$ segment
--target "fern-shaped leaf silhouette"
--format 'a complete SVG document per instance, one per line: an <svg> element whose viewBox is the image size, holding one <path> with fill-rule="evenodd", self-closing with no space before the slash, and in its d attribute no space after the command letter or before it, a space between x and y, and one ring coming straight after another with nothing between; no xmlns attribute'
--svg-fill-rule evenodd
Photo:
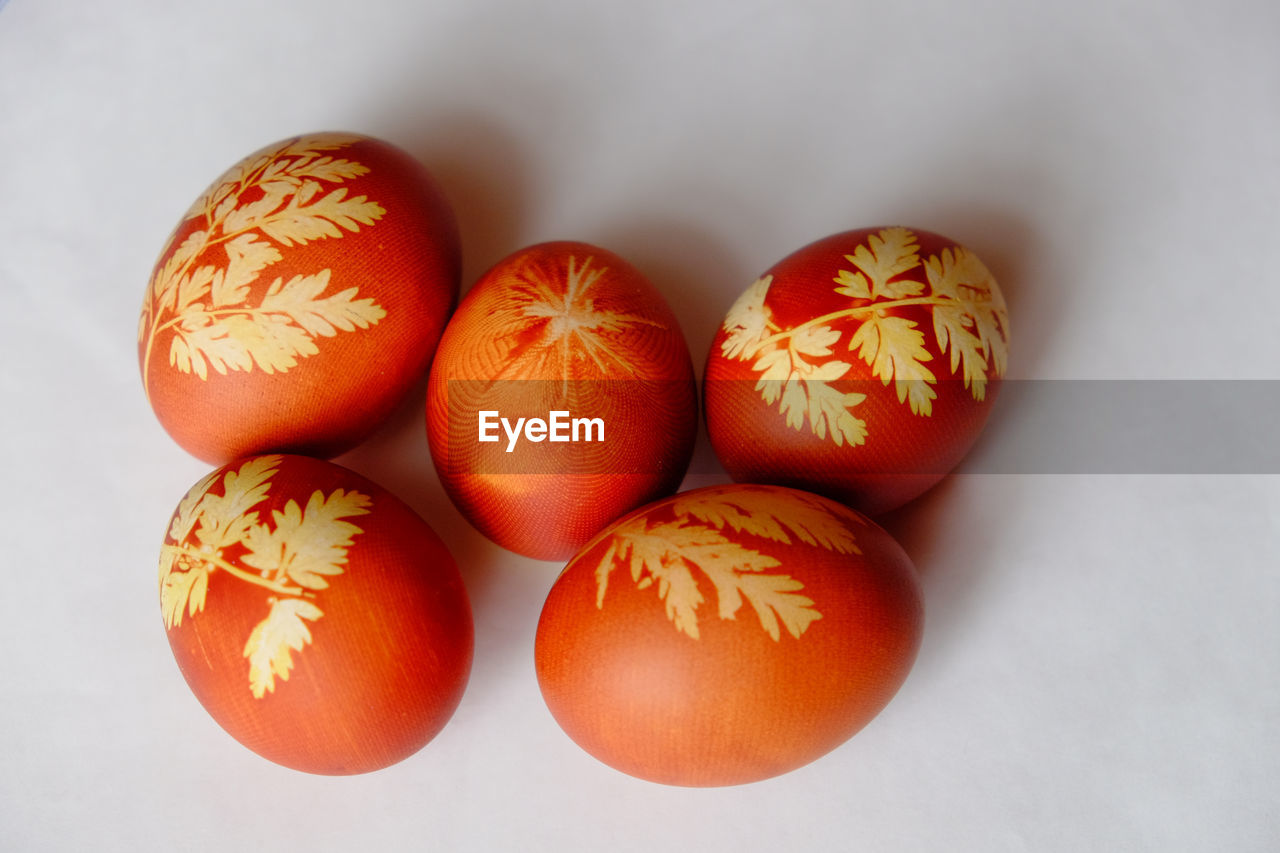
<svg viewBox="0 0 1280 853"><path fill-rule="evenodd" d="M255 698L261 698L268 692L274 692L276 678L287 681L293 666L291 651L301 652L313 639L305 620L314 621L322 617L323 613L317 606L307 600L290 598L273 601L268 616L255 626L243 650L243 656L248 659L250 688Z"/></svg>
<svg viewBox="0 0 1280 853"><path fill-rule="evenodd" d="M264 217L253 226L260 228L262 232L284 246L301 245L319 239L341 237L343 229L353 232L358 231L361 224L372 225L386 213L385 209L362 195L347 199L347 188L338 188L315 202L308 204L312 195L320 189L320 183L306 180L292 197L285 208Z"/></svg>
<svg viewBox="0 0 1280 853"><path fill-rule="evenodd" d="M823 325L800 328L791 335L785 349L768 346L760 350L762 354L752 367L761 374L755 388L769 405L777 401L788 426L800 430L807 420L813 433L821 439L830 434L836 445L864 443L866 435L865 423L849 411L865 399L865 394L842 392L830 384L844 377L851 366L846 362L828 359L832 354L831 346L839 339L841 333Z"/></svg>
<svg viewBox="0 0 1280 853"><path fill-rule="evenodd" d="M282 457L275 455L265 455L248 460L237 469L225 473L222 478L222 495L216 494L208 487L194 509L200 525L195 535L201 546L217 551L241 542L257 520L257 513L251 509L267 497L270 479L278 469ZM180 542L185 538L174 537Z"/></svg>
<svg viewBox="0 0 1280 853"><path fill-rule="evenodd" d="M188 570L172 570L166 573L161 584L161 605L164 622L168 629L182 624L184 611L192 616L203 610L208 587L209 575L207 567L202 564L193 564Z"/></svg>
<svg viewBox="0 0 1280 853"><path fill-rule="evenodd" d="M779 619L791 636L799 638L811 623L821 618L821 614L813 607L813 600L798 593L804 585L790 576L774 574L737 574L734 579L737 589L752 606L762 626L774 641L780 640Z"/></svg>
<svg viewBox="0 0 1280 853"><path fill-rule="evenodd" d="M158 314L175 309L180 286L183 280L183 274L193 260L206 245L208 238L207 232L198 230L190 234L174 251L153 277L149 291L149 297L142 316L143 320L139 332L139 341L144 338L147 326L151 319Z"/></svg>
<svg viewBox="0 0 1280 853"><path fill-rule="evenodd" d="M317 152L338 150L359 141L362 137L352 134L327 133L321 134L304 135L288 145L281 153L282 158L294 156L307 157L313 156Z"/></svg>
<svg viewBox="0 0 1280 853"><path fill-rule="evenodd" d="M294 159L279 159L270 164L263 173L263 181L283 180L299 186L303 180L310 179L316 181L339 183L368 173L368 167L356 162L327 156L318 156L315 151L310 151Z"/></svg>
<svg viewBox="0 0 1280 853"><path fill-rule="evenodd" d="M316 591L328 588L331 578L346 571L348 549L362 530L346 519L368 514L373 500L360 492L337 489L327 495L314 490L303 508L291 499L260 524L258 505L269 496L270 481L279 469L283 457L271 455L250 459L234 469L208 475L193 487L179 504L161 552L159 581L162 611L167 629L182 625L184 615L192 617L204 609L212 575L264 587L271 591L269 615L253 629L242 655L249 659L249 686L257 699L274 690L275 678L287 679L293 665L291 654L312 641L308 624L324 614L312 600ZM223 551L238 547L238 562L226 558Z"/></svg>
<svg viewBox="0 0 1280 853"><path fill-rule="evenodd" d="M250 286L265 268L281 260L281 254L274 246L257 238L255 234L243 234L223 245L228 259L227 267L217 273L211 286L211 306L215 308L241 304L248 298Z"/></svg>
<svg viewBox="0 0 1280 853"><path fill-rule="evenodd" d="M211 265L205 265L184 276L177 284L176 297L176 310L179 315L183 315L192 310L199 311L203 310L202 306L195 306L198 301L205 298L210 292L214 279L218 272L218 268Z"/></svg>
<svg viewBox="0 0 1280 853"><path fill-rule="evenodd" d="M925 262L925 270L934 293L940 299L933 312L934 332L941 350L950 352L951 371L960 370L975 399L984 400L988 369L993 368L997 377L1004 374L1007 364L1008 319L1006 306L990 273L975 255L962 247L945 249Z"/></svg>
<svg viewBox="0 0 1280 853"><path fill-rule="evenodd" d="M773 278L770 274L759 279L748 288L730 309L722 325L727 335L721 345L721 352L727 359L746 359L755 356L763 339L767 337L770 330L771 314L765 302Z"/></svg>
<svg viewBox="0 0 1280 853"><path fill-rule="evenodd" d="M832 345L848 331L847 349L854 352L887 387L892 383L898 400L920 417L932 416L938 378L930 364L934 359L918 322L894 312L904 308L929 311L939 352L950 357L950 372L961 374L976 401L984 399L989 370L1002 377L1007 365L1008 311L993 278L977 257L963 247L948 248L922 262L916 235L907 228L893 227L871 234L844 257L854 268L837 270L835 292L855 300L852 304L790 328L778 328L763 303L770 276L762 279L734 306L722 329L727 333L720 350L726 358L753 359L752 370L760 376L755 388L767 404L777 403L785 424L798 430L808 423L815 436L831 439L837 446L865 444L867 424L852 413L866 395L843 392L831 383L845 378L852 365L830 358ZM921 276L921 266L927 283L908 276Z"/></svg>
<svg viewBox="0 0 1280 853"><path fill-rule="evenodd" d="M932 401L937 395L932 386L937 378L924 363L933 359L924 345L924 335L913 321L897 316L883 315L878 312L869 316L854 332L847 345L872 368L873 375L881 379L885 385L894 382L899 402L909 401L912 414L927 416L932 414Z"/></svg>
<svg viewBox="0 0 1280 853"><path fill-rule="evenodd" d="M729 494L693 492L676 498L672 507L678 516L689 516L720 529L727 528L790 545L793 536L806 543L842 553L860 553L853 534L846 525L846 519L836 515L821 503L800 497L788 504L786 515L777 514L777 494L771 490L754 490L748 487L740 487ZM858 519L850 513L847 518Z"/></svg>
<svg viewBox="0 0 1280 853"><path fill-rule="evenodd" d="M840 270L834 280L838 285L836 292L858 299L899 299L917 295L923 291L924 284L909 279L890 282L891 278L914 268L919 264L918 245L915 235L908 228L892 227L871 235L864 244L859 245L846 259L858 268L854 271Z"/></svg>
<svg viewBox="0 0 1280 853"><path fill-rule="evenodd" d="M320 351L314 339L367 328L385 317L386 311L370 298L358 298L355 286L324 296L332 270L296 274L286 283L278 276L257 306L248 303L261 274L283 258L280 248L304 245L317 239L334 239L376 224L387 211L364 195L349 196L348 187L332 187L369 172L367 165L318 153L350 145L357 137L303 137L275 151L238 165L196 202L189 215L204 218L203 227L189 234L154 274L139 324L139 340L145 342L144 389L150 393L151 354L161 333L169 330L168 365L206 381L210 375L258 368L268 372L285 372Z"/></svg>
<svg viewBox="0 0 1280 853"><path fill-rule="evenodd" d="M706 601L694 570L703 575L715 591L719 619L735 619L744 602L750 603L761 625L773 640L780 641L782 627L797 640L812 622L822 617L812 599L800 594L804 584L787 574L770 571L779 567L779 560L725 537L725 527L788 544L794 536L808 543L844 553L857 552L857 546L842 520L817 504L800 503L795 514L784 519L767 507L770 495L745 491L732 496L694 494L678 498L673 505L676 519L649 525L643 517L631 520L613 530L610 544L596 570L597 607L603 608L610 574L620 565L628 566L632 580L641 590L655 585L668 617L678 631L698 640L698 608Z"/></svg>
<svg viewBox="0 0 1280 853"><path fill-rule="evenodd" d="M223 376L230 371L249 371L256 365L266 373L284 372L296 365L299 359L319 352L306 330L290 324L284 316L236 314L215 318L207 313L189 316L171 343L170 361L185 372L194 372L200 379L207 379L210 368Z"/></svg>
<svg viewBox="0 0 1280 853"><path fill-rule="evenodd" d="M245 564L268 573L280 573L303 589L318 590L330 586L325 577L340 574L345 570L347 549L361 529L345 519L368 514L371 499L358 492L347 492L339 489L326 496L318 490L312 493L304 509L291 499L282 510L272 510L272 527L262 524L252 526L243 540L248 552L241 558Z"/></svg>
<svg viewBox="0 0 1280 853"><path fill-rule="evenodd" d="M351 331L373 325L386 316L385 310L370 298L356 299L357 289L352 287L326 297L319 295L327 289L330 279L330 271L326 269L312 276L295 276L287 282L277 279L271 285L261 304L261 311L284 316L312 336L333 337L338 330Z"/></svg>
<svg viewBox="0 0 1280 853"><path fill-rule="evenodd" d="M297 188L294 183L289 181L274 180L258 184L263 196L247 204L237 204L239 197L231 197L223 202L228 206L224 217L220 217L222 233L233 234L261 227L292 197L296 198Z"/></svg>
<svg viewBox="0 0 1280 853"><path fill-rule="evenodd" d="M204 477L193 486L180 502L178 508L167 532L168 538L178 542L185 541L200 520L200 506L206 494L218 478L218 472L214 471Z"/></svg>
<svg viewBox="0 0 1280 853"><path fill-rule="evenodd" d="M258 307L188 313L171 345L170 360L183 370L195 372L202 379L207 378L209 368L224 376L228 371L248 371L255 366L267 373L284 372L295 366L299 360L318 352L315 337L332 337L339 331L349 331L374 325L385 316L385 310L371 299L355 299L357 288L349 288L326 297L319 296L328 286L331 272L327 269L313 275L274 280Z"/></svg>
<svg viewBox="0 0 1280 853"><path fill-rule="evenodd" d="M814 369L811 375L802 379L808 403L808 418L813 432L820 440L829 434L837 446L864 444L867 435L866 422L854 416L850 410L866 399L866 394L841 391L829 383L844 376L850 366L843 362L830 362Z"/></svg>

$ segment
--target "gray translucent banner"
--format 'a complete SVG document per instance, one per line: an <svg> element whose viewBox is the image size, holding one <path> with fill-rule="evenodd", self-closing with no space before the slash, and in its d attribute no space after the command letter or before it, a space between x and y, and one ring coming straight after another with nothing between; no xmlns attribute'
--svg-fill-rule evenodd
<svg viewBox="0 0 1280 853"><path fill-rule="evenodd" d="M973 474L1280 474L1280 380L1026 380L1002 382L995 399L981 405L989 410L988 424L956 471ZM690 399L687 384L624 380L559 382L524 380L448 383L448 468L455 473L490 474L541 473L657 473L673 463L639 449L667 445L657 436L688 421L671 402ZM881 463L874 443L887 437L886 418L920 420L880 382L831 382L843 394L866 396L866 402L854 403L848 411L866 419L867 436L865 444L836 446L829 438L817 439L806 414L798 427L788 427L782 405L785 382L767 396L755 380L723 380L717 395L732 399L746 418L776 417L779 428L771 435L743 429L752 446L782 442L821 453L807 456L811 466L828 459L853 460L861 472L885 475L946 473L951 463L927 452L902 454L897 462ZM961 382L943 381L931 386L937 395L933 422L946 430L944 410L970 406L970 392ZM558 437L572 437L574 419L602 418L603 440L589 442L553 441L552 412L561 410ZM521 416L548 420L548 431L517 438L498 423L499 414L515 425ZM689 472L703 475L721 470L712 454L700 452L694 455ZM488 409L486 441L479 442L480 411Z"/></svg>
<svg viewBox="0 0 1280 853"><path fill-rule="evenodd" d="M1280 474L1280 380L1028 380L1004 382L986 429L959 469L966 474Z"/></svg>

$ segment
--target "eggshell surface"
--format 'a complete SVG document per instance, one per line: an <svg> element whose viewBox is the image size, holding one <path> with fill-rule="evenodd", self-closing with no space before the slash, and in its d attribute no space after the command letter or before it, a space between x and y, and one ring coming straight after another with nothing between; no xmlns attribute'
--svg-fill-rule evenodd
<svg viewBox="0 0 1280 853"><path fill-rule="evenodd" d="M1009 324L1006 305L992 274L971 251L938 234L898 226L843 232L812 243L780 261L753 284L731 308L712 342L704 376L704 405L709 436L718 457L734 481L778 484L819 492L873 515L897 507L927 490L958 464L984 426L1006 370Z"/></svg>
<svg viewBox="0 0 1280 853"><path fill-rule="evenodd" d="M217 723L249 749L283 766L318 774L354 774L380 769L415 753L442 729L459 703L470 672L473 646L471 611L462 579L445 545L409 507L367 479L332 463L300 456L265 455L236 461L213 472L191 488L172 515L161 550L159 585L163 619L173 654L191 690Z"/></svg>
<svg viewBox="0 0 1280 853"><path fill-rule="evenodd" d="M214 464L271 450L329 457L351 448L381 423L426 369L457 296L460 263L457 228L451 209L430 176L410 155L383 141L352 134L322 133L288 139L249 155L211 185L183 216L155 266L139 320L138 351L144 390L165 431L192 454Z"/></svg>
<svg viewBox="0 0 1280 853"><path fill-rule="evenodd" d="M586 751L617 770L651 781L684 786L718 786L753 782L793 770L831 751L868 723L889 701L907 676L920 642L923 613L917 578L908 557L888 534L856 512L823 497L775 486L723 485L681 493L635 511L600 534L569 563L548 596L537 629L535 655L538 681L548 708L565 732Z"/></svg>
<svg viewBox="0 0 1280 853"><path fill-rule="evenodd" d="M552 242L526 248L497 263L467 293L444 334L430 376L427 404L427 431L432 457L444 488L463 515L486 536L512 551L539 559L566 559L610 521L642 504L676 490L692 454L697 422L697 391L688 349L674 314L642 274L622 258L602 248L578 242ZM535 431L528 425L536 421L548 428Z"/></svg>

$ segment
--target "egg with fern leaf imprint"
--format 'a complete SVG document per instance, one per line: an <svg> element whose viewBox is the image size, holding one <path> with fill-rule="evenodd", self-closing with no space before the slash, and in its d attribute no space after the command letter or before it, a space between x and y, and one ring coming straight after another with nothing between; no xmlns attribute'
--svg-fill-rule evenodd
<svg viewBox="0 0 1280 853"><path fill-rule="evenodd" d="M976 440L990 413L1007 366L1009 315L995 278L972 251L949 239L920 229L885 227L842 232L807 245L777 263L751 285L730 309L711 344L704 375L704 407L711 446L735 481L773 483L819 492L873 515L890 510L921 494L954 468Z"/></svg>
<svg viewBox="0 0 1280 853"><path fill-rule="evenodd" d="M856 511L820 496L776 486L731 484L686 491L633 512L604 530L570 561L548 595L536 630L535 661L540 690L553 717L570 738L601 762L641 779L681 786L717 786L750 783L791 771L830 752L866 725L885 707L907 677L920 643L923 615L919 585L909 558L887 533Z"/></svg>
<svg viewBox="0 0 1280 853"><path fill-rule="evenodd" d="M452 210L430 175L409 154L383 141L355 134L319 133L284 140L247 156L214 182L187 210L160 255L147 288L138 326L138 354L144 392L163 427L186 451L215 465L256 453L282 450L329 458L351 448L380 425L426 369L457 296L461 266L458 233Z"/></svg>
<svg viewBox="0 0 1280 853"><path fill-rule="evenodd" d="M300 455L265 455L238 460L212 472L188 491L168 522L159 560L159 592L164 628L178 666L197 699L220 726L249 749L278 764L315 774L342 775L373 771L402 760L423 747L442 730L459 703L470 673L473 645L471 610L462 579L444 543L413 510L376 484L342 466Z"/></svg>

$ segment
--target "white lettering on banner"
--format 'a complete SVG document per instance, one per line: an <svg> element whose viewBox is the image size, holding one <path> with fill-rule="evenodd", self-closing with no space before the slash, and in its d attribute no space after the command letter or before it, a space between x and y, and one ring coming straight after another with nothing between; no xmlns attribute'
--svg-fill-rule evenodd
<svg viewBox="0 0 1280 853"><path fill-rule="evenodd" d="M506 452L511 453L522 436L527 440L536 443L547 441L557 443L604 442L604 422L602 418L573 418L568 410L554 410L549 412L546 420L536 417L529 418L519 417L513 422L495 410L483 410L478 412L478 442L500 442L499 425L507 440Z"/></svg>

